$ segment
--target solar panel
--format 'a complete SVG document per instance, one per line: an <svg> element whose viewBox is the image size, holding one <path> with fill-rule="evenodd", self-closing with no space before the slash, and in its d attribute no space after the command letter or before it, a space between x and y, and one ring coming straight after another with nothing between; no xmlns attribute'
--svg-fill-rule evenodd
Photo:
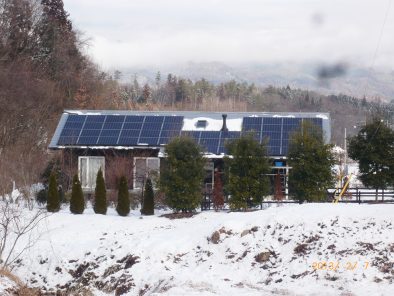
<svg viewBox="0 0 394 296"><path fill-rule="evenodd" d="M97 129L83 129L80 135L80 137L99 137L101 130Z"/></svg>
<svg viewBox="0 0 394 296"><path fill-rule="evenodd" d="M78 140L77 144L80 145L96 145L97 139L98 141L98 136L86 136L84 137L79 137Z"/></svg>
<svg viewBox="0 0 394 296"><path fill-rule="evenodd" d="M144 122L145 116L135 115L129 115L131 116L126 116L125 121L125 123L130 123L141 122L142 124L143 120Z"/></svg>
<svg viewBox="0 0 394 296"><path fill-rule="evenodd" d="M165 117L163 116L146 116L145 120L144 121L138 143L139 144L158 145L160 133L162 128Z"/></svg>
<svg viewBox="0 0 394 296"><path fill-rule="evenodd" d="M180 135L181 130L183 123L183 117L181 116L166 116L164 120L163 126L160 134L160 138L158 143L159 145L168 144L168 143L171 139Z"/></svg>
<svg viewBox="0 0 394 296"><path fill-rule="evenodd" d="M165 117L163 116L146 116L145 119L144 123L163 123Z"/></svg>
<svg viewBox="0 0 394 296"><path fill-rule="evenodd" d="M82 145L96 145L97 141L101 131L100 129L87 129L83 128L77 142L77 144Z"/></svg>
<svg viewBox="0 0 394 296"><path fill-rule="evenodd" d="M243 120L242 127L242 131L252 131L259 132L261 131L262 119L261 117L244 117Z"/></svg>
<svg viewBox="0 0 394 296"><path fill-rule="evenodd" d="M103 145L116 146L121 130L119 129L103 129L100 134L100 135L96 144L99 145Z"/></svg>
<svg viewBox="0 0 394 296"><path fill-rule="evenodd" d="M103 130L121 130L123 125L123 122L108 122L106 121L103 126Z"/></svg>
<svg viewBox="0 0 394 296"><path fill-rule="evenodd" d="M216 154L218 150L220 138L220 131L202 131L201 134L199 143L204 149L207 152Z"/></svg>
<svg viewBox="0 0 394 296"><path fill-rule="evenodd" d="M80 132L80 130L78 129L63 129L62 134L61 132L61 137L78 137Z"/></svg>
<svg viewBox="0 0 394 296"><path fill-rule="evenodd" d="M263 120L263 125L282 125L282 117L264 117Z"/></svg>
<svg viewBox="0 0 394 296"><path fill-rule="evenodd" d="M235 131L228 131L226 132L221 132L220 140L218 149L217 154L226 153L227 153L227 151L226 147L227 143L235 139L237 139L241 137L241 132Z"/></svg>
<svg viewBox="0 0 394 296"><path fill-rule="evenodd" d="M110 137L100 136L96 144L102 146L116 146L118 138L118 136L114 136Z"/></svg>
<svg viewBox="0 0 394 296"><path fill-rule="evenodd" d="M136 129L140 130L142 128L143 122L124 122L123 129Z"/></svg>
<svg viewBox="0 0 394 296"><path fill-rule="evenodd" d="M283 127L282 138L281 151L281 155L287 155L288 151L289 145L290 140L293 134L294 133L300 130L301 126L302 120L301 118L283 118Z"/></svg>
<svg viewBox="0 0 394 296"><path fill-rule="evenodd" d="M97 123L103 123L106 117L106 115L90 115L86 116L86 123L96 122Z"/></svg>
<svg viewBox="0 0 394 296"><path fill-rule="evenodd" d="M63 130L66 129L81 129L83 125L84 121L67 121L63 129Z"/></svg>
<svg viewBox="0 0 394 296"><path fill-rule="evenodd" d="M311 123L309 124L311 125L306 127L312 130L311 131L312 133L316 132L317 134L321 133L323 129L322 126L322 119L320 118L304 118L303 121L305 123Z"/></svg>
<svg viewBox="0 0 394 296"><path fill-rule="evenodd" d="M119 139L117 144L126 146L129 145L137 145L138 143L138 139L140 134L140 130L138 129L130 130L132 129L123 129L120 134Z"/></svg>
<svg viewBox="0 0 394 296"><path fill-rule="evenodd" d="M69 114L67 118L67 122L82 122L82 124L85 120L87 116L85 115L79 115L73 114Z"/></svg>
<svg viewBox="0 0 394 296"><path fill-rule="evenodd" d="M85 124L83 128L83 129L87 129L91 130L95 129L97 130L101 130L103 126L104 122L85 122Z"/></svg>
<svg viewBox="0 0 394 296"><path fill-rule="evenodd" d="M261 135L262 117L244 117L243 120L242 127L243 135L252 135L256 141L260 142L261 140Z"/></svg>
<svg viewBox="0 0 394 296"><path fill-rule="evenodd" d="M77 131L73 134L70 134L70 136L60 136L58 141L58 145L75 145L77 142L79 135L79 131Z"/></svg>
<svg viewBox="0 0 394 296"><path fill-rule="evenodd" d="M113 122L122 122L122 124L125 120L125 116L121 115L107 115L106 118L106 122L110 123Z"/></svg>
<svg viewBox="0 0 394 296"><path fill-rule="evenodd" d="M272 156L280 156L281 154L280 148L282 147L278 146L268 146L268 154Z"/></svg>

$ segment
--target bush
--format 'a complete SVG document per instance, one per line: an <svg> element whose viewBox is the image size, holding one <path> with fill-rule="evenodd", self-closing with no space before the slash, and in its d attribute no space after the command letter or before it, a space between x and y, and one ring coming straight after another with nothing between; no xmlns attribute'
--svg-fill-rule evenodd
<svg viewBox="0 0 394 296"><path fill-rule="evenodd" d="M107 204L106 193L105 182L103 176L103 174L101 168L100 168L97 174L95 191L95 195L94 212L97 214L101 214L105 215L107 211Z"/></svg>
<svg viewBox="0 0 394 296"><path fill-rule="evenodd" d="M394 131L385 122L385 120L378 118L374 118L373 121L363 126L357 135L350 138L348 151L350 157L358 162L359 168L359 173L358 177L365 186L374 188L375 189L383 189L394 185Z"/></svg>
<svg viewBox="0 0 394 296"><path fill-rule="evenodd" d="M160 187L166 197L166 204L176 212L190 212L195 210L200 204L202 198L201 191L204 175L204 167L205 161L202 156L200 148L194 140L186 137L178 137L180 138L175 138L167 145L165 150L167 155L166 162L162 173L160 176Z"/></svg>
<svg viewBox="0 0 394 296"><path fill-rule="evenodd" d="M145 184L143 206L141 210L141 214L146 215L153 215L154 213L154 193L152 183L150 178L148 178Z"/></svg>
<svg viewBox="0 0 394 296"><path fill-rule="evenodd" d="M44 188L46 189L42 189L37 192L36 196L36 200L38 204L43 205L47 202L48 196L48 189Z"/></svg>
<svg viewBox="0 0 394 296"><path fill-rule="evenodd" d="M122 216L126 216L129 214L130 210L130 204L128 188L127 181L126 177L122 176L120 180L118 191L118 201L116 209L119 215Z"/></svg>
<svg viewBox="0 0 394 296"><path fill-rule="evenodd" d="M60 207L60 201L56 177L56 173L53 171L50 176L49 179L48 193L47 206L47 211L50 212L55 212L59 211Z"/></svg>
<svg viewBox="0 0 394 296"><path fill-rule="evenodd" d="M73 178L73 183L71 196L70 205L70 211L74 214L81 214L84 212L85 206L84 197L80 181L79 180L77 173Z"/></svg>

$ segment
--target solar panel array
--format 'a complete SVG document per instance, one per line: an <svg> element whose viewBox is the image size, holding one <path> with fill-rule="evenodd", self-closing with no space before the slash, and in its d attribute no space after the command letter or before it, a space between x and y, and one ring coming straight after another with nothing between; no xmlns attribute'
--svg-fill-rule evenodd
<svg viewBox="0 0 394 296"><path fill-rule="evenodd" d="M118 115L82 115L70 114L62 130L58 141L58 145L83 146L123 146L144 145L155 146L167 144L172 137L179 136L183 123L183 116L142 116L134 115L130 116Z"/></svg>
<svg viewBox="0 0 394 296"><path fill-rule="evenodd" d="M267 145L268 154L278 156L287 155L289 146L289 141L293 132L301 128L302 121L306 121L311 123L313 127L316 127L322 131L322 118L306 118L284 117L244 117L242 128L243 134L252 134L256 140Z"/></svg>
<svg viewBox="0 0 394 296"><path fill-rule="evenodd" d="M241 135L251 134L259 143L267 144L268 154L278 156L288 154L289 139L294 131L300 129L302 121L308 121L322 130L322 118L316 118L270 117L243 117L242 131L181 131L183 124L183 116L159 116L127 115L85 115L69 114L62 130L57 145L64 146L136 146L140 145L153 146L165 145L174 137L182 135L186 135L195 139L198 144L202 146L205 151L210 153L217 154L226 153L226 142L241 137Z"/></svg>

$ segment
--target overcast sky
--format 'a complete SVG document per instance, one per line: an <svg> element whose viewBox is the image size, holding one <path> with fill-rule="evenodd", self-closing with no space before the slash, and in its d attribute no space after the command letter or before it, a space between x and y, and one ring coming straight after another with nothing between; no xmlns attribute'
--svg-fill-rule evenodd
<svg viewBox="0 0 394 296"><path fill-rule="evenodd" d="M228 64L251 62L267 63L284 62L344 62L366 66L394 68L394 4L389 0L216 0L64 0L65 7L77 29L91 39L89 52L100 65L106 68L120 68L138 66L152 66L156 68L170 64L184 63L189 61L198 62L220 61ZM387 20L382 32L382 27L387 13Z"/></svg>

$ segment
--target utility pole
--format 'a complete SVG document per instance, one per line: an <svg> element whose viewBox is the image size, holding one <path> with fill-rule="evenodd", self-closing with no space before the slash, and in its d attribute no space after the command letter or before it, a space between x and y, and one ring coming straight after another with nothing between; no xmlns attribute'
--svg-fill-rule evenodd
<svg viewBox="0 0 394 296"><path fill-rule="evenodd" d="M347 130L345 126L344 131L344 175L347 175L348 173L347 156Z"/></svg>

